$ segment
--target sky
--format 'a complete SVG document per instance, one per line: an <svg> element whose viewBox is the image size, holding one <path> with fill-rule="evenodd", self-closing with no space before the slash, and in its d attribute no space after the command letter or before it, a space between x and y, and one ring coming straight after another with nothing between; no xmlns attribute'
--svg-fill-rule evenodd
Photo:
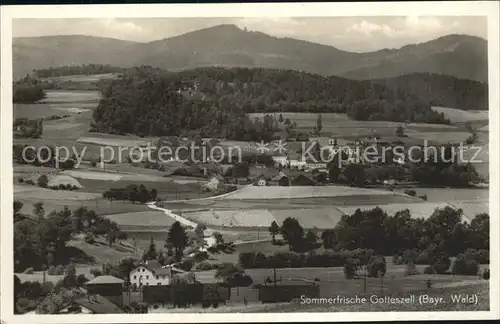
<svg viewBox="0 0 500 324"><path fill-rule="evenodd" d="M246 28L250 31L259 31L277 37L290 37L333 46L343 50L358 52L364 52L388 48L398 48L408 44L424 42L449 34L465 34L487 38L487 23L485 17L463 16L409 16L405 17L399 16L386 17L374 16L367 17L312 17L288 18L284 17L268 18L123 18L97 19L13 19L13 37L27 37L53 35L71 35L75 34L107 37L142 42L147 42L175 36L195 30L222 24L234 24L241 28Z"/></svg>

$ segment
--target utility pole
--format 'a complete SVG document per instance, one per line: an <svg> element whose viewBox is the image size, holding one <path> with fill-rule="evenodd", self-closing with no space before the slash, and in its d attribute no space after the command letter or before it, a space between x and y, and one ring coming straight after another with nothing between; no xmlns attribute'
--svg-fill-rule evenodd
<svg viewBox="0 0 500 324"><path fill-rule="evenodd" d="M277 306L278 300L278 296L277 285L276 266L275 259L273 262L273 266L274 284L275 302Z"/></svg>
<svg viewBox="0 0 500 324"><path fill-rule="evenodd" d="M364 269L364 291L366 294L367 288L367 269L365 264Z"/></svg>

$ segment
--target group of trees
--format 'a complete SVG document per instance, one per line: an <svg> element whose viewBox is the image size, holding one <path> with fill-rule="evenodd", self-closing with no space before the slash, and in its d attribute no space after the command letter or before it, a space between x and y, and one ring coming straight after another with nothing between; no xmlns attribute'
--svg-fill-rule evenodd
<svg viewBox="0 0 500 324"><path fill-rule="evenodd" d="M281 226L278 225L276 221L272 222L268 229L272 237L273 244L277 244L276 235L280 234L288 245L290 251L300 252L313 250L322 244L318 244L318 238L315 232L311 230L305 232L304 228L300 224L297 219L288 217L283 222Z"/></svg>
<svg viewBox="0 0 500 324"><path fill-rule="evenodd" d="M43 119L37 119L31 120L26 118L16 117L13 122L13 133L14 137L21 138L34 138L32 139L40 138L43 132Z"/></svg>
<svg viewBox="0 0 500 324"><path fill-rule="evenodd" d="M478 214L469 224L463 221L463 212L449 207L441 209L436 209L430 217L426 219L411 217L409 210L402 210L391 216L378 207L371 210L362 211L358 209L351 215L344 215L334 229L325 230L322 235L323 244L325 248L345 249L366 248L374 249L376 253L384 255L393 255L408 250L423 251L430 248L437 251L445 252L451 256L455 256L469 248L481 250L489 248L489 214Z"/></svg>
<svg viewBox="0 0 500 324"><path fill-rule="evenodd" d="M52 211L46 215L42 203L35 204L33 210L33 216L22 214L23 203L14 200L14 258L16 271L21 271L27 268L42 269L67 262L71 255L71 249L66 248L66 244L74 234L79 233L95 237L104 236L110 245L120 239L126 239L126 234L120 230L116 223L97 215L94 211L89 210L84 206L72 211L66 207L60 211Z"/></svg>
<svg viewBox="0 0 500 324"><path fill-rule="evenodd" d="M378 207L371 210L362 211L358 209L351 215L344 215L334 229L327 229L322 232L321 238L324 249L336 251L331 253L317 254L312 251L319 246L314 244L316 235L310 230L304 238L304 230L295 218L286 218L281 227L274 221L269 228L274 243L276 234L281 233L293 252L278 254L267 256L262 253L240 253L240 263L246 268L291 267L316 266L322 267L346 265L355 269L361 265L367 266L367 271L377 272L383 268L382 261L370 258L382 255L394 255L397 263L430 264L429 271L440 273L446 272L450 266L449 257L456 256L459 261L454 269L462 274L474 272L474 263L489 263L489 214L479 214L469 223L462 221L462 210L456 210L450 207L435 210L429 218L425 219L411 217L409 210L402 210L391 217ZM368 253L366 257L352 256L353 251L358 251L360 255ZM305 242L310 242L308 249L303 249ZM307 254L293 253L313 250Z"/></svg>
<svg viewBox="0 0 500 324"><path fill-rule="evenodd" d="M105 198L111 200L128 200L133 203L138 202L143 204L149 201L155 201L157 198L157 190L154 188L149 191L143 184L138 185L134 184L131 184L124 188L113 188L102 193L104 199Z"/></svg>
<svg viewBox="0 0 500 324"><path fill-rule="evenodd" d="M36 102L45 98L46 96L43 85L39 80L28 75L24 78L13 83L13 103L32 103Z"/></svg>
<svg viewBox="0 0 500 324"><path fill-rule="evenodd" d="M126 71L120 79L111 81L102 91L102 100L93 115L94 121L91 126L93 130L110 133L160 136L186 134L196 130L202 136L212 136L240 140L269 141L278 127L277 119L270 116L251 120L245 114L255 112L264 113L285 112L346 112L352 119L363 120L423 121L434 123L449 123L442 114L432 111L427 103L403 91L394 91L375 83L314 75L301 72L277 70L235 68L231 69L213 68L203 68L173 73L148 69ZM321 131L322 124L319 118L315 131Z"/></svg>

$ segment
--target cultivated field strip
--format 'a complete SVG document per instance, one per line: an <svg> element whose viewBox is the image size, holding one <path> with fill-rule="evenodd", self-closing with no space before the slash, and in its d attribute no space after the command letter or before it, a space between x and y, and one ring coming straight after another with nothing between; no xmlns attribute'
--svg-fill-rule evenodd
<svg viewBox="0 0 500 324"><path fill-rule="evenodd" d="M228 195L222 198L223 200L240 199L287 199L298 198L321 197L329 197L359 195L399 195L390 191L356 188L340 186L271 186L267 187L253 186L247 186Z"/></svg>

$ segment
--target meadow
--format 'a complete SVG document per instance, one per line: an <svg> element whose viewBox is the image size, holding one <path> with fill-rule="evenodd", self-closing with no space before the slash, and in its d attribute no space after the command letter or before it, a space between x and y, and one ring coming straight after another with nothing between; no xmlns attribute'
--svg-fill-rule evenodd
<svg viewBox="0 0 500 324"><path fill-rule="evenodd" d="M457 123L471 121L469 122L476 121L488 121L489 112L486 110L470 110L468 111L451 108L443 107L431 107L431 109L437 112L444 114L445 118L449 119L453 123Z"/></svg>
<svg viewBox="0 0 500 324"><path fill-rule="evenodd" d="M51 81L57 81L64 82L69 81L77 83L80 82L95 82L100 80L104 80L117 79L119 74L115 73L106 73L104 74L82 75L76 75L56 76L52 77L42 78L42 80Z"/></svg>
<svg viewBox="0 0 500 324"><path fill-rule="evenodd" d="M382 141L394 141L399 140L408 145L421 144L423 139L427 139L439 143L448 143L450 136L442 138L441 133L449 132L459 134L460 138L468 134L464 130L450 125L445 125L421 123L412 123L381 121L359 121L350 119L346 114L338 113L322 113L322 125L321 136L337 137L346 140L353 140L359 137L365 137L379 135ZM297 123L296 132L314 132L317 123L318 113L282 113L284 118L288 118ZM408 137L399 137L395 136L396 127L403 126ZM248 115L251 118L263 118L264 113L253 113ZM277 112L276 117L280 115Z"/></svg>

